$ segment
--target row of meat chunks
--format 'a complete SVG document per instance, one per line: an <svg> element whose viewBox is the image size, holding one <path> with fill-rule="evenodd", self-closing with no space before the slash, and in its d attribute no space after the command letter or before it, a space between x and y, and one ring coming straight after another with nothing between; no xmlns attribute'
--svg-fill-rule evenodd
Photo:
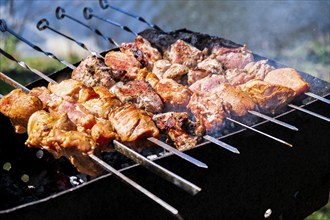
<svg viewBox="0 0 330 220"><path fill-rule="evenodd" d="M277 113L295 97L308 89L308 85L295 70L290 68L276 69L268 65L266 60L254 62L252 53L244 47L240 48L215 48L211 51L198 49L180 39L165 51L160 52L145 39L140 36L131 43L123 43L118 51L109 51L103 59L93 56L86 57L72 73L72 78L58 83L32 89L28 95L21 90L15 90L0 101L0 111L10 118L18 134L28 130L27 146L48 149L55 157L65 156L82 172L93 176L98 175L102 170L85 155L90 153L97 154L103 151L110 151L109 144L115 139L135 148L148 146L145 137L158 137L163 134L181 151L195 146L204 133L221 132L225 125L226 117L232 117L242 121L248 121L246 116L249 110L255 110L269 114Z"/></svg>

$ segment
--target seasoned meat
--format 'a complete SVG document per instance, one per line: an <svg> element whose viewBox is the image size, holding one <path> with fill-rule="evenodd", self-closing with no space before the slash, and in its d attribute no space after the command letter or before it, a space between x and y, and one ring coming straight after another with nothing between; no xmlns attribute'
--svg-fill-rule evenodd
<svg viewBox="0 0 330 220"><path fill-rule="evenodd" d="M185 108L189 101L190 97L192 93L189 89L189 88L178 83L171 79L162 79L156 84L155 89L157 93L161 98L163 102L165 105L165 109L166 111L170 110L175 111L185 111Z"/></svg>
<svg viewBox="0 0 330 220"><path fill-rule="evenodd" d="M235 87L227 83L222 83L212 89L210 92L215 93L222 99L225 104L225 105L229 105L231 106L230 111L230 115L234 117L241 117L245 115L246 115L248 110L255 110L257 106L256 105L250 96L242 91L239 87Z"/></svg>
<svg viewBox="0 0 330 220"><path fill-rule="evenodd" d="M189 120L188 112L168 112L159 114L153 116L153 119L156 125L161 131L166 133L174 144L180 150L186 150L192 148L196 145L199 138L195 131L196 123Z"/></svg>
<svg viewBox="0 0 330 220"><path fill-rule="evenodd" d="M27 128L28 136L26 143L29 147L37 147L49 151L56 158L63 156L67 158L77 169L80 172L93 176L97 176L102 172L102 168L95 164L88 156L89 153L94 153L96 150L96 144L88 134L69 129L74 128L74 125L72 125L65 113L59 117L50 114L42 110L31 115Z"/></svg>
<svg viewBox="0 0 330 220"><path fill-rule="evenodd" d="M254 79L254 75L250 75L247 71L243 69L239 69L235 68L236 69L227 69L225 72L225 76L229 84L236 86L247 82L252 79Z"/></svg>
<svg viewBox="0 0 330 220"><path fill-rule="evenodd" d="M249 51L247 49L245 45L243 47L239 48L233 48L217 47L213 48L212 53L216 55L216 59L223 64L224 68L227 69L232 69L236 68L239 69L243 69L245 66L247 64L254 61L254 59L253 54Z"/></svg>
<svg viewBox="0 0 330 220"><path fill-rule="evenodd" d="M173 79L175 81L181 84L185 84L184 81L186 81L184 76L188 74L189 70L190 69L186 66L179 64L172 64L164 73L162 77L163 78Z"/></svg>
<svg viewBox="0 0 330 220"><path fill-rule="evenodd" d="M121 101L105 87L97 86L92 88L88 87L92 90L88 90L91 95L88 97L87 93L83 93L85 99L81 98L79 100L81 101L81 105L85 107L88 111L97 117L107 119L111 109L118 107L122 105ZM87 95L88 99L86 97Z"/></svg>
<svg viewBox="0 0 330 220"><path fill-rule="evenodd" d="M134 104L126 104L113 110L109 115L109 120L111 124L118 136L119 140L126 142L132 142L137 140L141 138L150 137L156 137L159 135L159 131L149 115L143 110L136 108Z"/></svg>
<svg viewBox="0 0 330 220"><path fill-rule="evenodd" d="M166 71L171 65L170 61L169 60L161 59L162 60L157 60L154 64L152 71L159 79L163 78L163 75Z"/></svg>
<svg viewBox="0 0 330 220"><path fill-rule="evenodd" d="M195 118L197 122L204 125L207 133L215 133L221 130L224 126L224 121L227 114L226 112L228 107L224 105L222 98L216 93L212 93L206 92L204 93L194 93L191 98L187 107L191 111Z"/></svg>
<svg viewBox="0 0 330 220"><path fill-rule="evenodd" d="M118 80L134 80L136 77L138 73L140 66L140 62L135 58L133 54L125 53L117 51L111 51L106 54L105 59L105 64L113 71L114 75L113 77Z"/></svg>
<svg viewBox="0 0 330 220"><path fill-rule="evenodd" d="M252 75L254 79L258 79L263 80L267 73L274 69L274 68L267 63L269 61L267 60L262 60L255 62L251 62L247 64L244 68L244 70L246 70L248 74L248 75Z"/></svg>
<svg viewBox="0 0 330 220"><path fill-rule="evenodd" d="M98 86L103 86L109 88L115 83L113 76L112 70L107 66L105 64L103 60L104 59L99 58L94 55L92 55L83 60L82 60L77 68L73 70L71 78L82 82L87 86L91 87Z"/></svg>
<svg viewBox="0 0 330 220"><path fill-rule="evenodd" d="M157 60L163 59L160 53L157 49L152 47L149 41L148 41L141 36L139 36L135 38L135 42L133 43L122 43L120 48L121 52L132 55L140 62L142 67L146 67L150 72L153 68L154 64Z"/></svg>
<svg viewBox="0 0 330 220"><path fill-rule="evenodd" d="M244 84L240 87L244 92L251 96L253 100L258 106L260 111L267 114L271 113L274 114L280 110L289 103L291 102L294 97L295 92L290 88L278 85L271 84L257 79L254 79Z"/></svg>
<svg viewBox="0 0 330 220"><path fill-rule="evenodd" d="M206 71L201 69L189 69L189 71L187 75L187 84L190 85L191 85L197 81L199 81L199 80L204 78L210 75L209 72Z"/></svg>
<svg viewBox="0 0 330 220"><path fill-rule="evenodd" d="M219 84L227 82L226 78L222 75L212 74L214 75L210 75L197 81L191 85L189 87L190 90L196 93L201 93L206 92L211 90Z"/></svg>
<svg viewBox="0 0 330 220"><path fill-rule="evenodd" d="M30 94L26 94L23 90L19 89L15 89L5 96L0 100L0 112L4 115L10 118L11 122L15 129L15 133L25 133L27 124L30 117L33 113L43 108L43 104L40 99Z"/></svg>
<svg viewBox="0 0 330 220"><path fill-rule="evenodd" d="M144 80L141 80L137 81L130 81L126 83L118 83L111 89L114 93L120 100L120 101L124 103L127 102L131 102L135 104L137 108L140 108L152 113L158 113L162 111L164 107L163 103L160 97L159 96L150 85L149 83Z"/></svg>
<svg viewBox="0 0 330 220"><path fill-rule="evenodd" d="M101 152L107 151L111 151L113 150L108 147L111 141L115 139L117 136L109 120L102 119L98 119L96 123L91 129L91 136L92 138L97 144L100 148Z"/></svg>
<svg viewBox="0 0 330 220"><path fill-rule="evenodd" d="M66 100L73 102L77 101L79 97L79 93L82 88L85 87L83 83L79 81L71 79L66 79L68 80L64 80L57 84L52 84L51 82L48 86L48 90L49 88L50 92L57 96L64 98Z"/></svg>
<svg viewBox="0 0 330 220"><path fill-rule="evenodd" d="M269 83L283 86L288 87L294 90L297 97L298 96L309 89L310 88L309 84L305 81L295 69L289 68L278 68L280 69L276 69L269 72L264 79L264 81Z"/></svg>
<svg viewBox="0 0 330 220"><path fill-rule="evenodd" d="M48 102L52 99L50 89L49 91L46 87L42 86L43 87L36 87L32 89L29 93L31 95L36 97L40 99L43 105L43 108L41 109L45 109L48 108Z"/></svg>
<svg viewBox="0 0 330 220"><path fill-rule="evenodd" d="M171 45L169 49L164 52L164 58L170 60L172 64L175 63L181 64L187 66L188 68L192 68L196 67L198 63L202 61L207 54L207 49L201 51L195 47L187 43L182 40L178 40L173 44Z"/></svg>
<svg viewBox="0 0 330 220"><path fill-rule="evenodd" d="M211 55L202 61L197 64L197 68L201 70L205 70L208 74L222 74L223 69L222 67L222 63L217 60L214 54L211 54Z"/></svg>

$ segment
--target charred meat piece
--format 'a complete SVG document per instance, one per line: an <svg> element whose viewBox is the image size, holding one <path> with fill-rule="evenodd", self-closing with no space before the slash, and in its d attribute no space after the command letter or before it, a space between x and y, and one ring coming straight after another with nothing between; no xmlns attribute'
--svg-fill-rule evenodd
<svg viewBox="0 0 330 220"><path fill-rule="evenodd" d="M169 112L165 113L158 114L153 116L153 119L159 129L167 134L171 140L179 150L185 150L193 148L197 143L199 137L195 131L196 123L189 120L188 112Z"/></svg>
<svg viewBox="0 0 330 220"><path fill-rule="evenodd" d="M39 110L43 109L43 104L40 99L30 94L26 94L23 90L19 89L15 89L5 96L0 100L0 112L6 116L10 118L11 122L15 129L15 133L25 133L29 118L35 112Z"/></svg>
<svg viewBox="0 0 330 220"><path fill-rule="evenodd" d="M226 106L231 106L230 109L230 115L234 117L241 117L246 115L249 109L250 110L254 110L258 107L256 105L250 96L237 87L235 87L227 83L222 83L215 87L209 92L214 93L215 93L222 99Z"/></svg>
<svg viewBox="0 0 330 220"><path fill-rule="evenodd" d="M164 52L164 58L170 60L172 64L175 63L181 64L188 67L189 68L193 68L197 66L197 64L203 60L207 54L207 49L201 51L195 47L187 43L182 40L177 40L176 42L171 45L169 49Z"/></svg>
<svg viewBox="0 0 330 220"><path fill-rule="evenodd" d="M191 111L195 118L197 122L205 126L206 133L215 133L220 131L224 126L225 117L229 114L225 113L229 110L226 109L231 107L225 106L224 107L224 103L222 99L218 94L214 93L204 92L206 93L194 93L191 98L187 107Z"/></svg>
<svg viewBox="0 0 330 220"><path fill-rule="evenodd" d="M130 81L126 83L118 83L111 89L114 93L120 100L120 101L124 103L127 102L131 102L135 104L137 108L143 109L149 112L153 113L157 113L162 112L162 111L164 107L163 103L160 97L159 96L150 85L149 83L144 80L140 80L136 81Z"/></svg>
<svg viewBox="0 0 330 220"><path fill-rule="evenodd" d="M163 75L166 71L171 65L170 61L165 59L160 59L162 60L157 60L154 64L152 71L152 73L154 73L159 79L163 78Z"/></svg>
<svg viewBox="0 0 330 220"><path fill-rule="evenodd" d="M96 144L88 134L74 130L74 126L65 113L59 117L50 114L42 110L34 113L30 117L27 129L28 131L28 137L26 144L30 147L37 147L49 151L56 158L63 156L67 158L77 169L78 171L91 176L96 176L102 173L102 169L91 160L88 156L89 153L95 153L96 149Z"/></svg>
<svg viewBox="0 0 330 220"><path fill-rule="evenodd" d="M171 79L162 79L154 86L155 90L162 100L165 105L165 110L168 111L168 110L175 111L185 111L191 95L192 95L192 93L189 89L189 88L178 83Z"/></svg>
<svg viewBox="0 0 330 220"><path fill-rule="evenodd" d="M274 114L285 107L289 103L291 102L294 97L295 93L292 89L283 86L271 84L260 80L254 79L244 84L240 87L244 92L251 96L254 102L257 103L259 110L263 113L270 114L268 113Z"/></svg>
<svg viewBox="0 0 330 220"><path fill-rule="evenodd" d="M117 80L134 80L136 77L140 68L140 62L135 58L133 54L120 52L118 51L111 51L106 54L105 59L105 63L113 72L113 77Z"/></svg>
<svg viewBox="0 0 330 220"><path fill-rule="evenodd" d="M109 88L116 83L114 82L112 69L105 65L103 59L99 58L94 55L92 55L83 60L82 60L77 68L73 70L71 78L82 82L87 86L91 87L96 86L103 86Z"/></svg>
<svg viewBox="0 0 330 220"><path fill-rule="evenodd" d="M149 115L143 110L136 108L134 104L126 104L113 110L109 115L109 120L112 126L117 134L120 141L127 142L132 142L142 138L149 137L156 137L159 135L159 131Z"/></svg>
<svg viewBox="0 0 330 220"><path fill-rule="evenodd" d="M295 69L289 68L278 68L280 69L276 69L269 72L264 79L264 81L269 83L283 86L288 87L294 90L297 97L298 96L309 89L310 88L309 84L305 81Z"/></svg>
<svg viewBox="0 0 330 220"><path fill-rule="evenodd" d="M254 61L254 59L253 54L249 51L247 49L245 45L243 47L237 48L233 48L217 47L213 48L212 53L216 55L216 59L223 64L224 68L227 69L232 69L236 68L238 69L242 69L249 63Z"/></svg>
<svg viewBox="0 0 330 220"><path fill-rule="evenodd" d="M141 36L139 36L135 38L135 42L133 43L122 43L120 48L121 52L134 55L135 58L141 63L142 67L146 67L150 72L153 68L155 60L156 61L162 59L162 57L159 51L155 48L153 48L149 42Z"/></svg>
<svg viewBox="0 0 330 220"><path fill-rule="evenodd" d="M223 83L227 82L226 78L222 75L212 74L214 75L210 75L197 81L191 85L190 84L189 89L195 93L202 93L207 92L211 90L215 87L222 83Z"/></svg>

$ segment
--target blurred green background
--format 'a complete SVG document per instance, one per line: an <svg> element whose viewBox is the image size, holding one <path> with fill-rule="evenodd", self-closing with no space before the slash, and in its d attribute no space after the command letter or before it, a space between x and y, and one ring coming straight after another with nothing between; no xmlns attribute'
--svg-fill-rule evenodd
<svg viewBox="0 0 330 220"><path fill-rule="evenodd" d="M293 0L273 1L248 0L244 1L201 1L173 0L169 1L155 0L140 1L127 0L123 1L109 1L117 6L131 12L141 15L148 20L153 22L168 31L183 28L226 38L238 43L246 44L251 51L330 82L330 1L326 0L315 1L309 0L298 1ZM92 8L96 14L126 25L138 32L148 27L144 24L113 10L102 10L99 6L98 1L58 0L53 1L33 0L26 1L14 0L0 0L0 17L6 20L8 27L42 48L71 63L75 63L86 57L88 53L72 42L48 30L38 31L35 26L40 19L47 18L51 27L84 43L91 49L97 51L104 51L114 47L87 29L68 19L58 20L55 16L55 7L62 6L68 14L95 28L99 29L104 35L111 37L118 42L132 41L134 36L115 27L96 19L87 20L83 17L82 10L86 6ZM0 33L0 48L34 68L46 74L50 74L63 69L64 65L37 52L7 33ZM34 74L15 63L0 55L0 71L15 79L24 85L39 78ZM330 203L306 219L310 220L323 220L330 219ZM13 88L0 81L0 94L6 94Z"/></svg>

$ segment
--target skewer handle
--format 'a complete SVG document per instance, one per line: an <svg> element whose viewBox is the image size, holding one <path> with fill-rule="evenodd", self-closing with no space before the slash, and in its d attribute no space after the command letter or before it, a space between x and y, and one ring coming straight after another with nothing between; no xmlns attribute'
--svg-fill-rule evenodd
<svg viewBox="0 0 330 220"><path fill-rule="evenodd" d="M115 41L113 39L102 34L99 30L89 26L86 24L71 16L67 14L66 14L64 9L60 7L57 7L55 12L56 16L59 20L65 18L63 17L67 17L72 20L78 23L87 28L98 35L102 37L103 39L107 41L111 44L117 46L115 47L120 47L120 45Z"/></svg>
<svg viewBox="0 0 330 220"><path fill-rule="evenodd" d="M98 19L106 22L116 26L128 32L133 34L136 38L138 35L138 34L130 29L130 28L124 25L122 25L117 22L107 19L101 17L97 15L93 14L93 10L91 8L87 7L86 6L83 10L83 12L85 19L89 20L90 19L93 17L97 18Z"/></svg>
<svg viewBox="0 0 330 220"><path fill-rule="evenodd" d="M117 7L113 5L108 3L107 0L99 0L100 7L103 9L107 9L109 7L115 10L125 14L138 20L146 24L150 27L160 31L163 31L160 27L150 22L149 22L142 17L131 13L123 10L123 9Z"/></svg>
<svg viewBox="0 0 330 220"><path fill-rule="evenodd" d="M15 88L19 88L23 90L24 92L29 93L30 91L29 89L17 82L1 72L0 73L0 79L7 83L8 84L14 87Z"/></svg>
<svg viewBox="0 0 330 220"><path fill-rule="evenodd" d="M43 50L38 46L31 43L31 42L24 38L19 35L15 32L9 28L8 28L4 19L0 19L0 29L2 32L6 32L6 31L13 35L20 40L27 44L34 49L40 52L53 59L55 59L71 69L75 69L76 67L69 63L64 60L62 60L58 58L53 54L49 52L47 52Z"/></svg>
<svg viewBox="0 0 330 220"><path fill-rule="evenodd" d="M305 95L309 96L324 102L328 104L330 104L330 100L323 97L310 92L306 92Z"/></svg>
<svg viewBox="0 0 330 220"><path fill-rule="evenodd" d="M288 106L297 110L304 112L313 116L319 118L328 122L330 122L330 118L324 116L316 113L314 112L303 108L292 104L289 104Z"/></svg>

